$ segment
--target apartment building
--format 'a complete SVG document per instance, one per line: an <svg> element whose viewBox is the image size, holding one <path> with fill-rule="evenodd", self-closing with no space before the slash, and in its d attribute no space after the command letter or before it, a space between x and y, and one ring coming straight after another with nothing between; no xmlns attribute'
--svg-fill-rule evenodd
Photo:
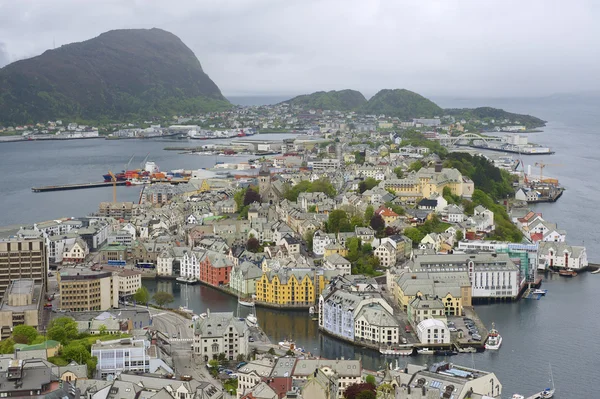
<svg viewBox="0 0 600 399"><path fill-rule="evenodd" d="M118 307L118 280L113 277L113 271L92 271L88 269L78 268L64 269L57 274L57 278L60 295L60 309L68 311L81 311L106 310L112 307Z"/></svg>
<svg viewBox="0 0 600 399"><path fill-rule="evenodd" d="M35 284L34 279L18 279L12 281L7 289L0 307L0 339L8 338L11 334L12 328L17 325L27 325L37 328L43 300L42 284Z"/></svg>
<svg viewBox="0 0 600 399"><path fill-rule="evenodd" d="M42 290L45 292L47 285L48 261L48 257L43 238L26 239L12 238L0 239L0 296L3 296L11 281L19 279L33 279L34 283L42 285Z"/></svg>
<svg viewBox="0 0 600 399"><path fill-rule="evenodd" d="M208 310L205 318L197 320L195 326L193 346L193 351L194 355L206 362L215 358L222 353L226 354L227 359L232 360L236 359L239 354L248 355L249 351L249 329L245 322L234 316L233 312L212 313Z"/></svg>

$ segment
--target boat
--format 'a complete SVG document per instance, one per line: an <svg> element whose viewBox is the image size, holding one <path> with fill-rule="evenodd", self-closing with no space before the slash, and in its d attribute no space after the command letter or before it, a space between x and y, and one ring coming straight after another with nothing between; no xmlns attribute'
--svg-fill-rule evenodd
<svg viewBox="0 0 600 399"><path fill-rule="evenodd" d="M453 356L458 354L458 352L450 350L435 350L434 353L434 355L439 356Z"/></svg>
<svg viewBox="0 0 600 399"><path fill-rule="evenodd" d="M176 278L176 281L180 283L188 284L192 285L197 283L199 282L198 279L191 277L180 277Z"/></svg>
<svg viewBox="0 0 600 399"><path fill-rule="evenodd" d="M257 320L258 321L256 316L252 314L250 314L246 317L246 321L249 326L254 326L257 324Z"/></svg>
<svg viewBox="0 0 600 399"><path fill-rule="evenodd" d="M310 306L309 309L309 315L312 315L316 313L315 307L314 306Z"/></svg>
<svg viewBox="0 0 600 399"><path fill-rule="evenodd" d="M500 347L502 343L502 338L498 331L495 328L495 323L492 323L492 327L489 332L488 335L485 345L485 348L489 350L498 350Z"/></svg>
<svg viewBox="0 0 600 399"><path fill-rule="evenodd" d="M545 296L547 292L547 290L539 289L537 289L533 291L533 294L536 295L540 295Z"/></svg>
<svg viewBox="0 0 600 399"><path fill-rule="evenodd" d="M600 267L599 269L595 269L597 270L591 272L591 274L599 274L600 272Z"/></svg>
<svg viewBox="0 0 600 399"><path fill-rule="evenodd" d="M571 269L562 269L559 271L559 275L565 277L573 277L577 276L577 272Z"/></svg>
<svg viewBox="0 0 600 399"><path fill-rule="evenodd" d="M238 298L238 301L239 305L247 307L252 307L254 306L254 302L252 301L247 301L243 300L240 298Z"/></svg>
<svg viewBox="0 0 600 399"><path fill-rule="evenodd" d="M284 341L281 341L277 344L283 349L290 350L294 350L296 345L294 341L289 340L285 339Z"/></svg>
<svg viewBox="0 0 600 399"><path fill-rule="evenodd" d="M414 350L410 349L380 349L379 352L384 355L393 356L412 356Z"/></svg>
<svg viewBox="0 0 600 399"><path fill-rule="evenodd" d="M192 314L194 312L193 310L188 308L187 306L180 306L179 309L179 311L186 313L188 313Z"/></svg>
<svg viewBox="0 0 600 399"><path fill-rule="evenodd" d="M477 349L473 347L468 347L464 348L458 348L458 352L461 353L476 353L477 351Z"/></svg>
<svg viewBox="0 0 600 399"><path fill-rule="evenodd" d="M421 349L417 349L417 353L423 355L433 355L435 351L433 349L425 348L419 348Z"/></svg>

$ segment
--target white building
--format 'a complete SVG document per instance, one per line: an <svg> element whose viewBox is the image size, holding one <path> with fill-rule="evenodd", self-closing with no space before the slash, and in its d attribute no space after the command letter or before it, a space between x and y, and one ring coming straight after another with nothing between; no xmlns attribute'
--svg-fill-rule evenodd
<svg viewBox="0 0 600 399"><path fill-rule="evenodd" d="M425 319L418 324L416 330L417 336L422 344L450 344L450 333L447 326L443 321L436 319Z"/></svg>
<svg viewBox="0 0 600 399"><path fill-rule="evenodd" d="M336 253L335 253L325 257L324 268L332 270L339 270L341 273L341 275L351 275L351 262L347 260L347 259Z"/></svg>
<svg viewBox="0 0 600 399"><path fill-rule="evenodd" d="M374 256L378 258L382 267L390 267L395 265L397 258L396 249L391 243L386 241L377 247L373 252Z"/></svg>
<svg viewBox="0 0 600 399"><path fill-rule="evenodd" d="M325 254L325 247L331 244L336 243L336 239L335 234L331 233L325 233L321 230L317 230L313 236L313 254L321 256Z"/></svg>
<svg viewBox="0 0 600 399"><path fill-rule="evenodd" d="M180 270L180 276L187 278L193 278L200 279L200 262L205 253L191 250L185 253L181 259Z"/></svg>
<svg viewBox="0 0 600 399"><path fill-rule="evenodd" d="M550 268L567 269L579 270L588 266L588 262L586 248L582 246L572 246L565 243L557 242L540 242L538 253L539 259L538 268L546 270Z"/></svg>
<svg viewBox="0 0 600 399"><path fill-rule="evenodd" d="M150 353L158 353L157 349L151 347L149 341L142 339L127 339L108 341L99 341L91 346L91 355L97 357L98 361L96 370L99 378L105 379L109 375L117 376L124 372L154 373L160 368L168 372L173 373L173 371L165 362Z"/></svg>
<svg viewBox="0 0 600 399"><path fill-rule="evenodd" d="M391 346L399 343L399 338L401 333L399 324L393 315L393 310L387 302L383 302L371 303L361 306L355 318L355 324L354 333L356 342L367 342L379 345L387 345Z"/></svg>
<svg viewBox="0 0 600 399"><path fill-rule="evenodd" d="M62 257L63 261L79 263L83 262L88 254L89 254L89 250L87 245L82 239L78 238L71 244L67 244L64 248Z"/></svg>
<svg viewBox="0 0 600 399"><path fill-rule="evenodd" d="M245 356L249 354L249 329L244 321L234 316L233 312L212 313L208 309L206 318L197 320L195 324L193 347L194 356L206 362L219 356L223 352L228 360L235 360L240 353Z"/></svg>

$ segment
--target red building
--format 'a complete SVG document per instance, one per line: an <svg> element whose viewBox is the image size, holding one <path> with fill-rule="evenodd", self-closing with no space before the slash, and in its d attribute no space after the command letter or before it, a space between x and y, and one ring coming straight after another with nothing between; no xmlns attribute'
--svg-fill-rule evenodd
<svg viewBox="0 0 600 399"><path fill-rule="evenodd" d="M232 268L234 265L234 259L227 255L211 251L207 251L199 263L200 273L199 280L210 285L217 286L222 286L229 283Z"/></svg>

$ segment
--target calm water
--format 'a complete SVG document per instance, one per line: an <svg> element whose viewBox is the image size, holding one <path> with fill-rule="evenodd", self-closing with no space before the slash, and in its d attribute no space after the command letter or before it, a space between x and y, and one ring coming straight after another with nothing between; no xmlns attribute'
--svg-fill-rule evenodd
<svg viewBox="0 0 600 399"><path fill-rule="evenodd" d="M494 320L505 340L499 352L454 356L451 361L496 372L503 384L504 399L517 392L529 395L548 386L548 364L552 363L559 399L598 397L595 384L599 362L600 344L597 337L600 329L600 308L596 305L600 276L585 274L573 279L544 279L544 287L549 290L548 296L539 301L525 300L518 303L477 306L477 311L488 326ZM64 142L9 143L0 145L0 164L2 191L0 198L0 225L34 222L55 217L84 215L96 209L98 202L111 199L111 188L39 194L30 192L31 186L98 180L107 169L120 170L132 154L136 154L135 162L139 164L147 152L164 169L211 167L215 157L187 156L161 150L172 143L148 141L69 141ZM460 100L436 99L443 107L461 107L487 105L501 107L509 111L529 113L550 121L543 133L531 134L530 140L552 147L557 153L551 156L523 158L527 165L541 160L562 166L548 166L543 174L557 178L568 190L557 203L536 206L547 220L558 223L560 228L567 230L569 242L575 244L585 243L591 261L600 262L600 244L597 232L600 224L600 214L593 201L600 197L599 179L600 159L597 131L600 124L600 101L513 100ZM371 351L361 350L318 333L317 326L304 312L278 312L257 308L260 324L273 341L279 341L291 334L300 346L311 352L330 358L362 358L365 368L378 369L388 360ZM209 308L214 311L237 310L236 300L208 287L196 286L187 288L188 303L197 313ZM178 299L175 305L186 304L180 285L169 281L145 282L152 292L157 290L172 291ZM119 200L137 200L139 188L119 187ZM433 362L433 357L411 358L411 362ZM399 359L401 365L407 360Z"/></svg>

